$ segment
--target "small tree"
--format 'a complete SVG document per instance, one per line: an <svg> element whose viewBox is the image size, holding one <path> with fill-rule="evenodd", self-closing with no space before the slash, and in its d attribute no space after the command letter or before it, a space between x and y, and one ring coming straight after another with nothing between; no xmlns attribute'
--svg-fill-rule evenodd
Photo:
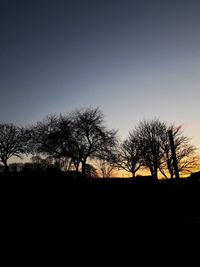
<svg viewBox="0 0 200 267"><path fill-rule="evenodd" d="M39 153L47 155L56 155L60 152L58 148L57 136L58 130L58 119L56 115L49 115L42 121L38 122L27 129L27 134L29 138L29 152L32 154Z"/></svg>
<svg viewBox="0 0 200 267"><path fill-rule="evenodd" d="M125 170L126 171L132 173L132 177L135 177L136 173L141 167L142 166L141 153L140 143L136 135L136 131L132 131L129 135L127 139L121 144L119 152L118 163L118 167Z"/></svg>
<svg viewBox="0 0 200 267"><path fill-rule="evenodd" d="M98 178L98 174L96 169L93 165L89 164L86 164L86 170L85 174L87 178Z"/></svg>
<svg viewBox="0 0 200 267"><path fill-rule="evenodd" d="M41 156L37 155L36 155L31 158L31 162L33 166L33 170L36 171L44 171L50 166L51 166L46 158L42 158Z"/></svg>
<svg viewBox="0 0 200 267"><path fill-rule="evenodd" d="M38 122L32 126L27 129L27 134L29 137L29 152L32 154L40 154L44 155L48 157L56 158L63 157L70 157L70 153L69 150L70 144L69 140L71 135L71 124L66 118L64 121L62 116L59 117L55 115L49 115L42 121Z"/></svg>
<svg viewBox="0 0 200 267"><path fill-rule="evenodd" d="M10 158L14 156L21 158L22 158L22 154L26 151L25 144L25 133L23 129L12 124L5 123L1 123L0 126L0 161L3 163L4 167L4 171L7 172L9 171L8 163L7 163Z"/></svg>
<svg viewBox="0 0 200 267"><path fill-rule="evenodd" d="M116 163L114 162L108 161L104 159L97 159L95 162L95 167L96 167L100 177L105 178L111 178L113 176L113 172L116 168Z"/></svg>

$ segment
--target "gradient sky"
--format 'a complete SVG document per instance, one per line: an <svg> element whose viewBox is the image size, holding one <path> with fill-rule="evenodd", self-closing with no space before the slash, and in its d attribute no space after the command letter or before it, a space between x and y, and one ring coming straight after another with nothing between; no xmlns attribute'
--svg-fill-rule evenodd
<svg viewBox="0 0 200 267"><path fill-rule="evenodd" d="M106 116L106 121L108 126L119 130L119 134L122 138L127 136L129 130L133 128L139 120L158 117L162 120L179 124L183 124L186 133L197 147L200 148L200 111L199 107L200 93L200 0L166 0L71 0L0 0L0 121L11 122L22 125L42 119L49 113L61 113L70 112L75 108L88 106L99 107Z"/></svg>

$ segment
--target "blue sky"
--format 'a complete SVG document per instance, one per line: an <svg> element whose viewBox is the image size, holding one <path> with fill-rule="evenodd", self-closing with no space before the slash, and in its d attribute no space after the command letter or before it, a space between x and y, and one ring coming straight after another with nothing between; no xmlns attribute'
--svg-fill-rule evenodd
<svg viewBox="0 0 200 267"><path fill-rule="evenodd" d="M88 106L99 107L106 116L106 120L108 127L119 129L119 134L123 139L139 120L157 117L165 121L184 125L185 132L196 146L200 148L199 104L200 94L200 2L192 0L170 0L166 1L158 0L103 0L79 1L45 0L13 1L9 0L0 2L0 121L5 121L23 125L35 122L43 118L50 113L61 113L70 112L75 108Z"/></svg>

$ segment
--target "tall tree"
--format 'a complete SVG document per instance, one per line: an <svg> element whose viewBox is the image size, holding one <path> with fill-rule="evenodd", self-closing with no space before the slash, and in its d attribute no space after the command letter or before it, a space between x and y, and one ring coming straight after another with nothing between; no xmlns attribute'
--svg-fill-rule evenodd
<svg viewBox="0 0 200 267"><path fill-rule="evenodd" d="M140 155L143 165L149 169L152 175L157 179L158 177L158 171L166 178L170 177L168 175L169 173L171 180L175 174L174 170L172 153L168 133L169 130L171 130L173 135L175 151L178 165L178 171L183 174L191 172L192 169L194 169L198 161L198 158L196 154L196 148L190 144L190 139L184 135L182 127L173 125L168 126L167 123L163 122L158 119L155 119L147 121L145 120L139 123L135 130L135 136L138 143L139 141L140 151Z"/></svg>
<svg viewBox="0 0 200 267"><path fill-rule="evenodd" d="M86 108L84 109L80 109L76 110L70 115L73 126L73 131L71 141L70 141L74 148L73 150L81 163L82 171L82 175L85 176L86 172L86 164L88 159L97 158L101 158L111 150L111 148L115 146L117 141L116 135L116 131L112 130L108 130L104 123L104 116L98 108L94 109L90 108Z"/></svg>
<svg viewBox="0 0 200 267"><path fill-rule="evenodd" d="M27 132L30 138L29 143L30 151L33 153L39 153L57 158L67 158L71 159L72 164L78 172L81 163L82 173L84 177L86 173L86 165L88 159L105 157L111 150L111 148L115 146L116 140L116 132L112 130L108 130L104 124L104 116L99 109L86 108L76 110L70 114L58 116L54 115L47 116L44 120L29 128Z"/></svg>
<svg viewBox="0 0 200 267"><path fill-rule="evenodd" d="M196 153L197 149L197 148L190 143L190 139L186 136L185 137L183 129L181 125L177 126L176 126L172 124L168 127L168 131L171 130L173 135L175 149L178 167L178 171L182 174L187 174L191 172L196 166L198 162L198 157ZM163 158L163 163L160 167L160 170L163 175L167 178L167 172L169 172L171 180L172 179L173 179L175 174L174 171L172 154L169 140L168 136L166 136L166 140L163 144L163 153L164 151Z"/></svg>
<svg viewBox="0 0 200 267"><path fill-rule="evenodd" d="M25 144L25 134L23 129L12 124L5 123L1 123L0 126L0 161L3 163L4 167L4 171L7 172L9 171L8 163L7 163L10 158L14 156L21 158L22 158L22 154L26 151Z"/></svg>
<svg viewBox="0 0 200 267"><path fill-rule="evenodd" d="M138 125L135 130L138 142L139 142L142 164L150 170L152 176L156 179L158 178L158 172L161 165L163 161L163 145L166 140L167 127L166 123L159 121L161 120L155 119L154 119L147 121L148 120L141 121Z"/></svg>

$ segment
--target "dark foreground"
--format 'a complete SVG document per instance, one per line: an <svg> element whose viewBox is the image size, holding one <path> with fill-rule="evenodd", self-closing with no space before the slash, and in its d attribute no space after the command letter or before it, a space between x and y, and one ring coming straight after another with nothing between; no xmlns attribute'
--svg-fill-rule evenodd
<svg viewBox="0 0 200 267"><path fill-rule="evenodd" d="M64 175L14 175L1 178L1 197L2 243L3 247L2 251L8 265L13 261L17 264L57 264L61 263L65 265L72 264L91 264L95 266L99 264L106 265L120 264L153 263L159 262L161 267L163 261L173 265L175 259L177 263L189 261L191 266L194 261L199 266L200 246L200 183L183 180L179 182L161 182L157 183L145 182L136 182L132 180L123 180L119 179L91 180L85 182L68 180Z"/></svg>

